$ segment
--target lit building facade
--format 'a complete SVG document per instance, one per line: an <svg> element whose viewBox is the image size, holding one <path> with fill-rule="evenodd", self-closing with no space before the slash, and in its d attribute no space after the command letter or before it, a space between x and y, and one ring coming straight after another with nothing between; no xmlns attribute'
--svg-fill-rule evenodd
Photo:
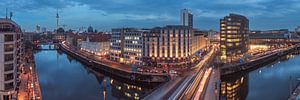
<svg viewBox="0 0 300 100"><path fill-rule="evenodd" d="M248 48L248 41L249 25L249 21L245 16L234 14L230 14L229 16L225 16L224 18L220 20L220 45L221 55L221 59L226 62L230 62L239 58L243 57L243 55L247 52Z"/></svg>
<svg viewBox="0 0 300 100"><path fill-rule="evenodd" d="M175 25L170 26L153 28L150 32L144 34L143 39L143 50L144 62L148 65L159 66L161 65L178 66L184 65L190 63L190 57L192 53L192 39L193 31L192 27L180 25L175 26Z"/></svg>
<svg viewBox="0 0 300 100"><path fill-rule="evenodd" d="M205 48L208 44L208 37L207 39L201 31L194 31L192 37L192 43L191 41L192 47L191 54L193 55L200 51L201 49Z"/></svg>
<svg viewBox="0 0 300 100"><path fill-rule="evenodd" d="M237 74L238 75L227 77L221 77L221 82L220 86L221 92L221 100L245 100L248 94L249 88L248 83L249 85L249 78L248 80L249 75L247 74L243 75Z"/></svg>
<svg viewBox="0 0 300 100"><path fill-rule="evenodd" d="M79 42L80 49L94 54L98 56L105 56L109 54L110 44L110 40L109 42L110 35L106 34L90 34L86 36L86 40L84 41Z"/></svg>
<svg viewBox="0 0 300 100"><path fill-rule="evenodd" d="M182 25L186 26L193 27L193 14L187 9L183 9L181 12L181 21Z"/></svg>
<svg viewBox="0 0 300 100"><path fill-rule="evenodd" d="M119 29L112 29L111 41L110 48L111 46L110 53L110 60L122 63L128 64L141 65L142 63L142 47L143 49L142 37L145 30L141 30L133 28L121 28Z"/></svg>
<svg viewBox="0 0 300 100"><path fill-rule="evenodd" d="M9 19L0 19L0 68L0 100L8 100L15 99L16 89L16 85L17 85L16 81L18 76L17 74L17 70L20 65L21 67L23 51L22 46L22 33L20 28L16 23Z"/></svg>

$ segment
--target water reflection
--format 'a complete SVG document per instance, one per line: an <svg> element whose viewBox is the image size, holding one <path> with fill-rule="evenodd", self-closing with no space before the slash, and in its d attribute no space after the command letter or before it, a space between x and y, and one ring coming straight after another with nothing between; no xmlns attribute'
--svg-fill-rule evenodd
<svg viewBox="0 0 300 100"><path fill-rule="evenodd" d="M220 88L221 86L220 94L220 98L223 100L283 100L288 98L289 94L289 90L290 84L293 88L297 82L295 81L298 77L300 77L300 64L299 59L300 61L299 51L290 54L282 57L276 61L272 63L267 65L263 65L264 67L259 68L255 70L248 72L241 73L235 74L228 76L221 76L221 81ZM291 76L295 80L291 80L290 81Z"/></svg>
<svg viewBox="0 0 300 100"><path fill-rule="evenodd" d="M241 75L235 75L231 76L221 77L221 99L228 100L245 100L247 96L248 92L248 73L244 74L246 75L239 74Z"/></svg>
<svg viewBox="0 0 300 100"><path fill-rule="evenodd" d="M46 50L42 51L35 52L35 58L42 94L44 100L104 100L131 99L129 100L136 99L140 99L155 88L156 84L137 84L131 83L113 76L108 75L93 71L72 57L69 56L62 52L54 50Z"/></svg>

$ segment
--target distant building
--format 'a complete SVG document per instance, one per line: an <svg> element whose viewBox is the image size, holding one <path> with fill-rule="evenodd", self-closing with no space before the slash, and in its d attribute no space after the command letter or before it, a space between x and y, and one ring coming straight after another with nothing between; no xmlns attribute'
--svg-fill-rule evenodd
<svg viewBox="0 0 300 100"><path fill-rule="evenodd" d="M37 25L36 28L36 33L41 33L41 29L40 25Z"/></svg>
<svg viewBox="0 0 300 100"><path fill-rule="evenodd" d="M192 35L192 40L191 45L192 43L191 48L192 46L191 54L194 55L198 53L199 53L199 51L204 49L208 44L208 39L203 32L195 30L194 31Z"/></svg>
<svg viewBox="0 0 300 100"><path fill-rule="evenodd" d="M36 34L35 32L26 32L23 34L23 38L26 42L27 41L33 42L33 39Z"/></svg>
<svg viewBox="0 0 300 100"><path fill-rule="evenodd" d="M251 33L253 34L249 34L249 39L250 39L249 43L252 44L266 45L275 44L280 44L285 43L291 39L291 34L289 33L279 33L281 34L277 33Z"/></svg>
<svg viewBox="0 0 300 100"><path fill-rule="evenodd" d="M88 32L94 32L93 27L90 25L88 28Z"/></svg>
<svg viewBox="0 0 300 100"><path fill-rule="evenodd" d="M170 26L152 28L150 32L144 34L143 39L143 51L144 61L147 65L162 66L182 67L182 65L185 65L190 63L190 58L192 54L192 44L193 28L188 26L178 25L168 25Z"/></svg>
<svg viewBox="0 0 300 100"><path fill-rule="evenodd" d="M257 31L251 31L251 33L255 33L254 34L256 33L261 34L282 34L289 33L289 30L287 29L279 29L277 30L273 30L259 31L261 30Z"/></svg>
<svg viewBox="0 0 300 100"><path fill-rule="evenodd" d="M112 29L111 42L110 56L110 60L117 62L128 64L142 65L142 46L143 45L142 40L142 35L144 31L145 30L141 30L133 28L121 28L117 29Z"/></svg>
<svg viewBox="0 0 300 100"><path fill-rule="evenodd" d="M47 28L46 27L42 27L42 33L46 33L47 32Z"/></svg>
<svg viewBox="0 0 300 100"><path fill-rule="evenodd" d="M296 33L299 34L300 34L300 26L298 26L295 30Z"/></svg>
<svg viewBox="0 0 300 100"><path fill-rule="evenodd" d="M61 42L65 40L66 39L65 30L63 28L58 28L56 31L55 35L54 33L54 40L57 42Z"/></svg>
<svg viewBox="0 0 300 100"><path fill-rule="evenodd" d="M187 9L183 9L181 12L181 24L185 26L193 27L193 14Z"/></svg>
<svg viewBox="0 0 300 100"><path fill-rule="evenodd" d="M16 99L16 94L17 78L18 76L17 71L20 66L21 66L23 53L22 55L23 50L22 43L22 32L20 27L13 21L9 19L0 19L0 68L0 100L9 100Z"/></svg>
<svg viewBox="0 0 300 100"><path fill-rule="evenodd" d="M94 54L98 56L105 56L109 54L110 47L110 43L109 38L110 40L110 36L109 34L95 33L93 34L86 34L85 37L86 37L85 41L83 41L79 42L80 49Z"/></svg>
<svg viewBox="0 0 300 100"><path fill-rule="evenodd" d="M245 54L248 50L248 41L249 25L249 21L245 16L234 14L230 14L229 16L225 16L224 18L220 20L220 45L221 55L221 59L226 62L230 62L234 60L236 60L244 56L244 52Z"/></svg>

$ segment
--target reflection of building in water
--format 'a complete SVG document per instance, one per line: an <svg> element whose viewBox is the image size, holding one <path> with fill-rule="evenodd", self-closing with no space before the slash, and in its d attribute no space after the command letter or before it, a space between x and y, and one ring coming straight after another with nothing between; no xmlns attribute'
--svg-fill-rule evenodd
<svg viewBox="0 0 300 100"><path fill-rule="evenodd" d="M97 80L101 86L103 95L104 96L103 100L109 99L105 96L107 96L107 93L111 93L112 96L116 98L128 100L139 100L143 98L149 92L154 88L151 86L144 86L143 84L143 87L141 86L134 85L121 81L106 77L102 74L89 69L90 68L86 68L89 74L90 72L93 73L95 75Z"/></svg>
<svg viewBox="0 0 300 100"><path fill-rule="evenodd" d="M244 75L240 75L227 77L225 78L226 77L221 77L221 100L245 100L247 96L248 92L248 74Z"/></svg>
<svg viewBox="0 0 300 100"><path fill-rule="evenodd" d="M138 100L145 96L145 93L146 95L147 91L150 91L150 88L141 87L141 86L132 85L114 80L112 78L111 82L110 80L111 88L112 95L118 98L121 98L133 100L134 98L134 100Z"/></svg>

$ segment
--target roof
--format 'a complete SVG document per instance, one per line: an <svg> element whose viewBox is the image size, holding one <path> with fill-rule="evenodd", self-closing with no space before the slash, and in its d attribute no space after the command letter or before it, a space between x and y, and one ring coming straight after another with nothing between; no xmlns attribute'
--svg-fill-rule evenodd
<svg viewBox="0 0 300 100"><path fill-rule="evenodd" d="M19 25L12 20L10 19L4 18L0 18L0 23L1 27L0 32L21 32L21 29Z"/></svg>

